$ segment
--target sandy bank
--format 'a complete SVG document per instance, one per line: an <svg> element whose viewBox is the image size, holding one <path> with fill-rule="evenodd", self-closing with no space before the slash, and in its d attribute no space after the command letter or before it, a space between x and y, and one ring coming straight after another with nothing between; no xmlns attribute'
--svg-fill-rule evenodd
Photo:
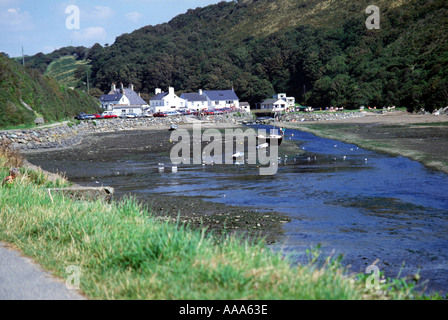
<svg viewBox="0 0 448 320"><path fill-rule="evenodd" d="M430 168L448 172L448 116L420 115L416 115L403 112L393 112L393 113L373 115L361 118L351 119L344 119L322 122L281 123L284 127L307 131L319 136L355 144L361 147L375 151L404 156L422 163Z"/></svg>

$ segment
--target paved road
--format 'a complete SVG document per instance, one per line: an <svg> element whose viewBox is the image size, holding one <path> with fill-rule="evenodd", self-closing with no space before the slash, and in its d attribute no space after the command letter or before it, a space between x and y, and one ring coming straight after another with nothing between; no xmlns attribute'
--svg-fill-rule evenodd
<svg viewBox="0 0 448 320"><path fill-rule="evenodd" d="M0 242L0 300L84 300L85 298L76 291L67 289L65 282L52 276L52 275L44 271L36 264L29 259L24 257L18 252L7 247L7 245Z"/></svg>

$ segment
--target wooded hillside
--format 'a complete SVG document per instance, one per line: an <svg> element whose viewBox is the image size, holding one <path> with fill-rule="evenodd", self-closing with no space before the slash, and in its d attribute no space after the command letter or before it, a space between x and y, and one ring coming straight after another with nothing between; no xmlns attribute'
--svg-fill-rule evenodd
<svg viewBox="0 0 448 320"><path fill-rule="evenodd" d="M238 0L190 10L167 23L145 27L117 38L114 44L106 47L96 44L85 54L85 58L91 60L92 80L95 86L105 92L109 90L111 82L133 83L148 99L157 86L166 90L168 86L174 86L176 90L186 92L201 89L228 89L233 87L242 101L257 102L276 93L283 92L296 97L297 101L317 107L338 106L357 108L362 105L379 107L394 105L412 110L424 109L431 111L448 105L448 11L445 0L379 0L374 2L380 9L380 30L370 30L366 28L367 8L372 1L326 0Z"/></svg>

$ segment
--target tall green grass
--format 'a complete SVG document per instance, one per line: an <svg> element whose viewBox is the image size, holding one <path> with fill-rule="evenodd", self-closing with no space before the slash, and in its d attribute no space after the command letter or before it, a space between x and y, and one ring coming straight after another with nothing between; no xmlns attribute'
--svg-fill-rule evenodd
<svg viewBox="0 0 448 320"><path fill-rule="evenodd" d="M292 267L278 254L271 253L262 243L252 243L232 237L222 238L218 241L206 232L192 231L185 224L163 222L150 214L131 198L119 203L109 204L98 202L74 201L55 194L51 196L42 188L30 184L24 185L14 184L11 188L0 188L0 239L14 244L25 253L62 278L66 277L65 271L68 266L75 265L81 269L81 290L89 297L96 299L360 299L362 295L353 282L344 277L341 271L326 268L316 269L301 267Z"/></svg>

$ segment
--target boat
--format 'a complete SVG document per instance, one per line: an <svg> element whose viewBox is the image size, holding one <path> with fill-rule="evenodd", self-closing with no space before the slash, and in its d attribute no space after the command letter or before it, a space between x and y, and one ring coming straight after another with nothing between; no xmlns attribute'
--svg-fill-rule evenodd
<svg viewBox="0 0 448 320"><path fill-rule="evenodd" d="M268 148L269 147L269 143L264 143L262 144L257 146L257 149L261 149Z"/></svg>
<svg viewBox="0 0 448 320"><path fill-rule="evenodd" d="M259 146L267 144L268 144L269 147L272 143L272 141L276 140L277 142L277 146L280 146L283 140L283 135L277 134L271 134L267 136L262 135L258 135L257 138L257 143Z"/></svg>
<svg viewBox="0 0 448 320"><path fill-rule="evenodd" d="M277 140L277 146L280 146L282 142L284 137L284 133L283 130L280 129L280 134L271 134L267 136L261 135L257 135L257 145L263 145L267 143L270 147L272 141L275 140ZM273 128L275 132L276 127L275 123L275 119L276 117L274 113L274 123Z"/></svg>
<svg viewBox="0 0 448 320"><path fill-rule="evenodd" d="M178 129L178 126L174 124L171 124L169 131L174 131Z"/></svg>

